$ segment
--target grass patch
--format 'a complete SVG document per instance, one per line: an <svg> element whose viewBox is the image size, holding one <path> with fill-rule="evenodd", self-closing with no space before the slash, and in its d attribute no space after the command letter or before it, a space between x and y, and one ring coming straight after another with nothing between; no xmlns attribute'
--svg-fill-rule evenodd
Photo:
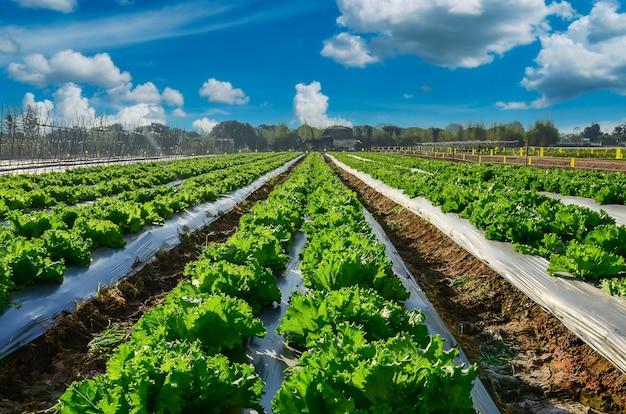
<svg viewBox="0 0 626 414"><path fill-rule="evenodd" d="M110 325L102 331L94 334L92 339L88 344L88 346L93 352L105 355L111 355L117 346L126 341L130 338L132 327L131 323L115 323Z"/></svg>
<svg viewBox="0 0 626 414"><path fill-rule="evenodd" d="M496 333L490 333L491 339L480 345L480 352L478 358L478 362L490 365L507 365L517 354L515 347L518 343L516 341L512 340L507 341L500 335Z"/></svg>

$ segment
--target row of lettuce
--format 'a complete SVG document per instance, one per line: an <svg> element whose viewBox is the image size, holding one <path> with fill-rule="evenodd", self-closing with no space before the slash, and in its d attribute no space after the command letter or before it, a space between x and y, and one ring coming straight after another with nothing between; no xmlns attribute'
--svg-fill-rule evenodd
<svg viewBox="0 0 626 414"><path fill-rule="evenodd" d="M316 154L312 160L314 164L306 213L308 218L303 227L308 240L301 254L301 270L307 292L293 295L278 330L290 343L304 351L297 365L288 369L285 381L273 401L273 412L278 413L386 413L409 412L431 413L442 412L475 413L470 395L476 375L475 366L455 365L456 349L445 351L440 336L430 336L424 323L424 314L418 310L406 311L402 303L409 294L394 273L383 244L377 241L364 217L363 210L354 193L348 190Z"/></svg>
<svg viewBox="0 0 626 414"><path fill-rule="evenodd" d="M142 185L145 181L142 175L131 175L125 178L133 184L132 189L122 191L110 196L100 196L93 202L74 205L58 204L49 209L13 210L7 213L5 225L0 227L0 314L10 299L10 292L38 282L62 283L67 266L90 266L93 250L101 247L120 248L125 245L124 235L138 232L148 225L161 224L174 215L200 203L216 200L218 196L249 184L263 174L276 168L296 155L288 154L252 154L241 156L187 160L189 167L182 176L187 176L192 170L199 174L186 179L175 185L154 183ZM162 162L157 165L163 170L171 169L168 163ZM151 169L143 170L143 174L149 175L155 172ZM114 166L112 176L122 167ZM176 168L183 166L180 161L175 161ZM179 177L166 174L167 180ZM67 174L77 174L78 170L73 170ZM193 167L197 162L203 167ZM21 177L14 177L19 181Z"/></svg>
<svg viewBox="0 0 626 414"><path fill-rule="evenodd" d="M403 191L410 197L424 196L444 212L456 213L484 231L485 238L513 243L518 252L542 256L549 260L548 273L568 273L580 279L600 284L611 294L626 296L626 284L620 276L626 269L626 227L616 224L614 219L604 211L597 212L580 205L568 205L539 192L543 191L587 197L594 195L598 202L622 202L626 196L626 175L619 173L607 173L528 168L519 166L455 163L384 154L360 154L356 156L345 153L335 153L335 157L346 164ZM608 198L600 194L607 194L604 190L617 194Z"/></svg>
<svg viewBox="0 0 626 414"><path fill-rule="evenodd" d="M270 155L238 154L224 157L202 157L164 161L84 167L72 169L61 172L47 172L35 174L0 175L0 219L6 219L9 212L52 207L59 204L72 205L135 190L146 189L198 176L213 171L249 162L252 157L266 157Z"/></svg>
<svg viewBox="0 0 626 414"><path fill-rule="evenodd" d="M117 349L107 365L107 372L95 378L73 383L61 397L57 408L61 413L228 412L249 408L262 412L260 401L264 384L246 360L243 344L246 338L265 335L265 327L255 315L281 298L275 278L290 259L288 249L297 229L302 227L307 233L308 242L302 254L302 270L309 292L292 295L289 307L278 329L292 345L304 351L298 363L287 370L284 382L272 401L274 413L317 412L353 413L430 412L474 412L470 395L476 367L454 366L457 350L445 351L439 336L429 337L420 311L406 312L401 302L409 295L391 271L382 246L377 243L363 219L361 208L355 197L337 181L318 154L311 154L285 183L275 188L266 201L257 204L241 219L238 231L226 242L206 246L198 260L189 264L184 272L190 277L167 296L164 303L143 315L133 329L131 340Z"/></svg>

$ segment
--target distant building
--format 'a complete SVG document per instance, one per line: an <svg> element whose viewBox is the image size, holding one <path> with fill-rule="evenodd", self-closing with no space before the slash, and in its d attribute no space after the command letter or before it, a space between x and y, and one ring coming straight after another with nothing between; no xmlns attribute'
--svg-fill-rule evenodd
<svg viewBox="0 0 626 414"><path fill-rule="evenodd" d="M322 142L330 144L331 148L326 149L341 150L348 150L353 151L360 147L360 141L354 138L352 128L336 126L336 127L327 128L324 132L321 138Z"/></svg>

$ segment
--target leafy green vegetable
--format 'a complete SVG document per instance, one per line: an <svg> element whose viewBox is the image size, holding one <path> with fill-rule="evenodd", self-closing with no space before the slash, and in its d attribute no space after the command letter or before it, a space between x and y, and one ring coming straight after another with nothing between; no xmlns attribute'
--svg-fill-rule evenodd
<svg viewBox="0 0 626 414"><path fill-rule="evenodd" d="M245 301L221 295L197 294L193 296L185 295L190 291L178 290L169 295L167 304L156 307L142 316L133 329L133 340L138 344L148 343L155 340L199 340L208 354L212 354L242 346L244 339L254 336L263 336L266 332L265 328L260 320L252 316L252 309Z"/></svg>
<svg viewBox="0 0 626 414"><path fill-rule="evenodd" d="M260 266L256 260L251 258L243 266L224 261L215 261L208 259L202 259L188 264L185 269L185 274L192 278L192 282L199 292L214 294L219 292L245 300L252 308L254 313L258 313L263 306L270 305L274 301L280 301L281 296L274 276L269 270Z"/></svg>
<svg viewBox="0 0 626 414"><path fill-rule="evenodd" d="M149 345L137 346L131 343L121 345L107 365L107 374L88 380L73 383L60 398L57 407L61 414L78 413L199 413L221 413L250 408L261 410L259 400L263 390L263 382L256 374L253 367L247 364L232 363L223 355L207 356L197 342L165 342L155 341Z"/></svg>
<svg viewBox="0 0 626 414"><path fill-rule="evenodd" d="M427 328L423 323L425 317L421 311L415 310L407 313L401 306L394 302L387 301L372 289L366 289L358 287L352 287L331 291L311 291L304 294L292 295L289 306L277 329L277 333L284 333L289 341L300 347L304 347L308 340L314 342L319 338L322 328L327 325L335 329L343 322L356 323L365 333L368 340L386 339L402 332L410 336L414 341L422 346L427 346L429 339Z"/></svg>
<svg viewBox="0 0 626 414"><path fill-rule="evenodd" d="M441 413L446 412L475 413L470 395L476 375L475 366L455 366L454 360L458 350L443 351L443 341L436 335L426 347L422 348L409 337L400 335L384 340L367 342L362 331L351 325L342 324L337 332L326 326L315 347L305 352L297 366L288 369L288 375L272 403L275 413L313 413L320 412L343 413L394 413L398 412ZM445 398L440 397L445 392Z"/></svg>
<svg viewBox="0 0 626 414"><path fill-rule="evenodd" d="M626 271L626 263L623 257L609 253L596 246L581 243L573 239L567 246L563 255L557 254L552 255L547 269L549 273L565 272L569 273L578 278L585 280L598 280L604 277L616 275L621 272Z"/></svg>

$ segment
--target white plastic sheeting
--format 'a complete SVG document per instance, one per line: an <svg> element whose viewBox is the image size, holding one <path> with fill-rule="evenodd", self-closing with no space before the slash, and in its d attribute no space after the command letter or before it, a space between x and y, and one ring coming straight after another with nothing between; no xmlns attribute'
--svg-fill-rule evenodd
<svg viewBox="0 0 626 414"><path fill-rule="evenodd" d="M548 261L541 257L522 254L514 251L511 244L486 239L483 231L476 229L469 221L451 213L442 213L440 209L422 197L410 198L399 189L395 189L369 176L346 165L331 157L339 167L352 174L384 195L428 221L473 255L506 279L526 295L561 321L565 326L626 374L626 300L614 297L589 283L571 278L550 276L547 272Z"/></svg>
<svg viewBox="0 0 626 414"><path fill-rule="evenodd" d="M158 250L168 250L178 245L180 234L202 228L214 221L221 215L231 210L239 203L270 180L285 171L302 157L302 155L256 180L249 185L221 197L216 201L189 208L186 212L178 214L161 226L151 226L137 234L126 237L126 247L122 249L98 249L93 252L91 265L87 268L68 268L60 285L44 284L36 285L13 293L11 302L13 306L6 308L4 314L0 316L0 358L3 358L33 340L58 323L58 317L63 311L72 312L77 304L81 303L94 296L100 287L110 286L123 277L139 270L147 263L153 260Z"/></svg>
<svg viewBox="0 0 626 414"><path fill-rule="evenodd" d="M406 306L407 310L420 309L425 315L425 322L431 335L439 335L446 340L444 346L448 349L454 347L460 350L460 354L457 360L457 364L470 364L469 360L452 334L445 323L435 309L420 286L416 283L415 279L406 266L400 255L382 228L369 212L365 211L366 219L371 226L378 240L385 245L387 256L393 263L393 272L396 274L410 294L409 298L406 302ZM475 409L480 413L487 414L496 413L500 412L493 401L480 379L476 379L471 395Z"/></svg>
<svg viewBox="0 0 626 414"><path fill-rule="evenodd" d="M298 230L289 251L290 259L284 272L276 278L281 294L281 303L274 307L264 309L259 316L267 330L267 335L261 338L257 337L252 337L246 345L246 353L250 361L254 366L256 371L265 383L264 392L261 399L261 404L266 414L271 414L273 411L271 403L274 397L280 388L284 379L284 370L288 367L296 364L300 356L299 352L289 347L285 342L284 336L275 332L289 305L289 301L293 292L301 293L306 291L299 266L301 261L300 254L306 242L306 235ZM256 413L256 410L250 410L249 413Z"/></svg>

